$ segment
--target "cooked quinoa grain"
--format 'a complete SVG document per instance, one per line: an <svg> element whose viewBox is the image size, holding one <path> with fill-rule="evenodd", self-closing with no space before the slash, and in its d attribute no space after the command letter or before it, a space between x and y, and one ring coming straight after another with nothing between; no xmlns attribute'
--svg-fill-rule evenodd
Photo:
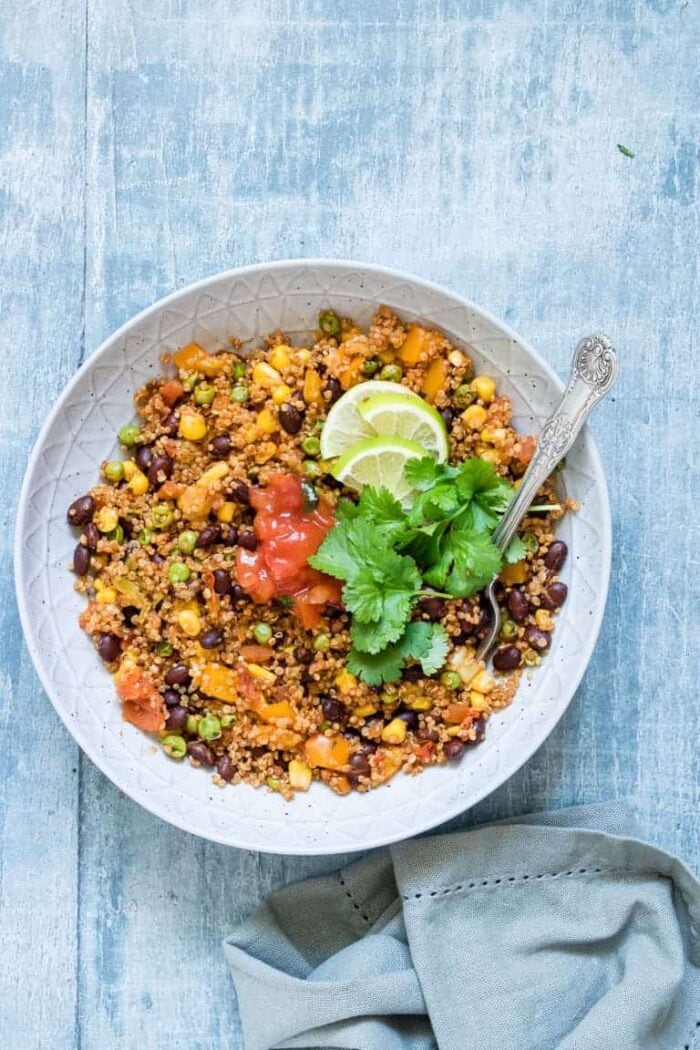
<svg viewBox="0 0 700 1050"><path fill-rule="evenodd" d="M537 503L554 509L531 512L519 529L527 555L501 572L497 596L503 611L501 637L493 659L493 675L474 660L489 614L479 598L425 597L416 607L415 618L444 625L452 645L446 664L431 678L410 662L399 682L371 689L346 670L350 626L338 583L305 566L302 584L290 594L268 593L255 576L256 555L265 539L263 508L299 499L298 526L317 547L334 522L333 511L342 491L320 458L319 433L330 406L350 387L371 377L403 384L439 409L448 431L451 463L479 456L516 485L534 452L536 439L512 428L510 403L490 376L476 374L467 351L453 347L442 332L403 322L382 306L366 331L330 310L321 315L316 342L297 348L283 332L272 333L261 347L244 355L237 340L214 356L192 343L163 361L168 375L147 384L134 395L139 424L125 423L118 436L129 458L101 464L102 482L70 504L68 522L79 534L73 562L77 588L88 600L79 621L114 677L126 721L156 735L169 758L204 767L220 786L242 782L268 787L288 798L320 779L339 794L376 787L401 770L414 774L429 765L455 761L483 738L489 715L511 703L523 669L546 659L556 614L568 595L559 573L567 557L566 543L554 537L554 525L573 504L559 500L551 483L542 488Z"/></svg>

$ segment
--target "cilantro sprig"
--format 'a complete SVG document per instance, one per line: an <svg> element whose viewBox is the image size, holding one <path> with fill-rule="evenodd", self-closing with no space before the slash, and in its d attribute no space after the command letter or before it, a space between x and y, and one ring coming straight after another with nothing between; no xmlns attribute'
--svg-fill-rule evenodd
<svg viewBox="0 0 700 1050"><path fill-rule="evenodd" d="M341 500L336 510L337 523L309 561L313 567L343 581L343 601L352 618L348 669L371 686L398 680L406 660L419 661L425 674L434 674L444 663L450 645L446 630L440 625L411 620L415 606L421 595L437 593L453 597L468 597L484 587L502 567L503 559L491 536L512 498L514 488L485 461L470 458L457 466L438 464L430 457L408 462L405 476L417 493L411 509L407 513L386 488L365 488L358 502ZM517 536L506 552L505 561L518 561L526 552Z"/></svg>

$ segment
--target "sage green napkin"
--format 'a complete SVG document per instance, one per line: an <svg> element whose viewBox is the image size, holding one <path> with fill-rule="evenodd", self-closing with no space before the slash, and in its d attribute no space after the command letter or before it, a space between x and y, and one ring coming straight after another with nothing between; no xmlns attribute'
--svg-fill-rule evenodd
<svg viewBox="0 0 700 1050"><path fill-rule="evenodd" d="M637 1050L688 1050L700 1045L700 884L678 859L638 839L631 814L625 805L580 808L523 818L465 832L410 841L373 854L334 875L297 884L273 894L226 942L225 948L236 989L247 1050L278 1048L345 1048L351 1050Z"/></svg>

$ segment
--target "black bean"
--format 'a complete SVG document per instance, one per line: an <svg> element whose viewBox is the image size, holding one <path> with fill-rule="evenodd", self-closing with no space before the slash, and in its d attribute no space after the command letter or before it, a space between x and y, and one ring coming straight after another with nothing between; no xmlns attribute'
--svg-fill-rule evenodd
<svg viewBox="0 0 700 1050"><path fill-rule="evenodd" d="M217 595L223 596L231 593L232 585L230 572L224 569L216 569L214 572L214 590Z"/></svg>
<svg viewBox="0 0 700 1050"><path fill-rule="evenodd" d="M341 382L335 377L331 377L326 383L324 387L324 399L331 403L336 402L343 392Z"/></svg>
<svg viewBox="0 0 700 1050"><path fill-rule="evenodd" d="M548 585L545 590L540 596L540 600L542 607L549 610L553 610L558 608L565 602L568 592L568 586L559 580Z"/></svg>
<svg viewBox="0 0 700 1050"><path fill-rule="evenodd" d="M359 752L352 755L349 761L350 768L354 771L355 774L362 776L369 776L371 772L371 767L367 754Z"/></svg>
<svg viewBox="0 0 700 1050"><path fill-rule="evenodd" d="M516 589L511 590L506 599L506 603L509 614L516 623L522 623L526 619L529 612L529 604L523 593Z"/></svg>
<svg viewBox="0 0 700 1050"><path fill-rule="evenodd" d="M296 662L303 665L308 665L314 660L314 653L309 647L299 646L293 650L293 657Z"/></svg>
<svg viewBox="0 0 700 1050"><path fill-rule="evenodd" d="M301 413L295 407L289 403L283 403L278 410L278 418L281 426L288 434L293 435L297 434L300 430L303 422Z"/></svg>
<svg viewBox="0 0 700 1050"><path fill-rule="evenodd" d="M313 676L309 671L305 669L302 672L300 676L300 684L305 685L310 685L314 681Z"/></svg>
<svg viewBox="0 0 700 1050"><path fill-rule="evenodd" d="M165 729L171 732L180 733L185 727L188 716L188 711L183 707L178 705L171 708L169 711L168 717L165 723Z"/></svg>
<svg viewBox="0 0 700 1050"><path fill-rule="evenodd" d="M272 644L275 644L279 645L284 642L285 638L285 634L282 630L278 630L273 633L273 639Z"/></svg>
<svg viewBox="0 0 700 1050"><path fill-rule="evenodd" d="M127 626L131 628L136 618L139 615L140 611L136 606L127 606L122 609L122 616Z"/></svg>
<svg viewBox="0 0 700 1050"><path fill-rule="evenodd" d="M231 441L228 435L220 435L212 439L211 448L214 455L219 458L224 458L231 452Z"/></svg>
<svg viewBox="0 0 700 1050"><path fill-rule="evenodd" d="M206 766L214 766L215 762L215 757L212 751L206 744L201 741L190 741L187 745L187 751L193 761Z"/></svg>
<svg viewBox="0 0 700 1050"><path fill-rule="evenodd" d="M322 700L321 706L325 719L331 722L340 722L344 720L345 710L344 706L338 701L329 697L327 697Z"/></svg>
<svg viewBox="0 0 700 1050"><path fill-rule="evenodd" d="M238 535L238 544L245 549L252 551L256 550L258 546L258 540L252 529L241 529Z"/></svg>
<svg viewBox="0 0 700 1050"><path fill-rule="evenodd" d="M236 527L230 524L222 524L220 528L220 542L225 546L235 546L238 542L238 531Z"/></svg>
<svg viewBox="0 0 700 1050"><path fill-rule="evenodd" d="M206 649L212 649L220 647L223 643L224 639L224 634L222 630L218 628L211 628L202 633L199 640L202 647Z"/></svg>
<svg viewBox="0 0 700 1050"><path fill-rule="evenodd" d="M424 741L437 742L439 739L439 735L437 731L425 728L420 728L417 734L418 738Z"/></svg>
<svg viewBox="0 0 700 1050"><path fill-rule="evenodd" d="M440 414L445 424L448 429L452 426L455 418L455 411L450 407L440 410Z"/></svg>
<svg viewBox="0 0 700 1050"><path fill-rule="evenodd" d="M444 745L443 751L446 758L451 761L461 758L467 748L462 741L456 739L452 739L447 742Z"/></svg>
<svg viewBox="0 0 700 1050"><path fill-rule="evenodd" d="M421 599L419 606L420 611L427 615L431 621L438 621L442 619L446 612L446 604L443 598L433 596L429 596Z"/></svg>
<svg viewBox="0 0 700 1050"><path fill-rule="evenodd" d="M100 536L99 531L93 522L88 522L83 529L83 533L86 543L86 545L90 551L96 551Z"/></svg>
<svg viewBox="0 0 700 1050"><path fill-rule="evenodd" d="M179 414L173 411L172 411L163 419L162 424L163 427L167 436L174 438L178 436L179 420Z"/></svg>
<svg viewBox="0 0 700 1050"><path fill-rule="evenodd" d="M158 454L153 457L149 466L148 473L149 482L154 485L160 485L171 476L173 468L173 461L171 457L165 454Z"/></svg>
<svg viewBox="0 0 700 1050"><path fill-rule="evenodd" d="M537 651L543 651L549 648L551 640L550 634L535 627L528 627L525 632L525 639L528 645Z"/></svg>
<svg viewBox="0 0 700 1050"><path fill-rule="evenodd" d="M73 570L76 575L83 576L89 571L91 556L90 551L87 546L79 543L75 549L73 557Z"/></svg>
<svg viewBox="0 0 700 1050"><path fill-rule="evenodd" d="M393 717L397 717L407 725L409 729L416 729L418 725L418 715L413 711L406 709L402 709Z"/></svg>
<svg viewBox="0 0 700 1050"><path fill-rule="evenodd" d="M544 558L544 563L549 570L556 573L563 565L568 553L568 547L564 541L557 540L553 542Z"/></svg>
<svg viewBox="0 0 700 1050"><path fill-rule="evenodd" d="M239 600L246 597L246 593L242 587L238 584L233 584L230 592L232 600Z"/></svg>
<svg viewBox="0 0 700 1050"><path fill-rule="evenodd" d="M419 682L424 676L421 666L418 663L404 668L402 675L402 680L410 682Z"/></svg>
<svg viewBox="0 0 700 1050"><path fill-rule="evenodd" d="M218 542L220 538L220 526L212 524L204 527L199 533L196 545L199 548L206 548L211 546Z"/></svg>
<svg viewBox="0 0 700 1050"><path fill-rule="evenodd" d="M191 682L191 676L187 666L184 664L180 663L172 666L164 673L164 681L167 686L176 686L187 687Z"/></svg>
<svg viewBox="0 0 700 1050"><path fill-rule="evenodd" d="M99 638L97 648L100 656L105 663L112 663L117 659L121 652L121 642L118 637L110 633L102 633Z"/></svg>
<svg viewBox="0 0 700 1050"><path fill-rule="evenodd" d="M96 506L93 497L89 495L84 495L75 500L68 509L67 514L67 519L69 524L75 526L82 526L88 523L92 519Z"/></svg>
<svg viewBox="0 0 700 1050"><path fill-rule="evenodd" d="M329 601L324 604L322 611L322 615L326 618L332 620L336 619L343 615L344 610L342 605Z"/></svg>
<svg viewBox="0 0 700 1050"><path fill-rule="evenodd" d="M469 743L471 744L480 743L485 738L485 723L484 719L480 717L472 723L471 728L475 733L475 739Z"/></svg>
<svg viewBox="0 0 700 1050"><path fill-rule="evenodd" d="M490 618L490 611L480 605L475 601L468 599L464 599L457 608L456 613L464 638L461 640L464 640L487 624Z"/></svg>
<svg viewBox="0 0 700 1050"><path fill-rule="evenodd" d="M166 689L162 695L167 708L179 706L182 695L173 689Z"/></svg>
<svg viewBox="0 0 700 1050"><path fill-rule="evenodd" d="M235 766L231 758L227 755L223 755L217 762L217 771L219 775L224 781L229 782L232 780L235 773Z"/></svg>
<svg viewBox="0 0 700 1050"><path fill-rule="evenodd" d="M139 445L136 450L134 458L137 466L143 473L148 474L149 469L153 458L153 451L149 445Z"/></svg>
<svg viewBox="0 0 700 1050"><path fill-rule="evenodd" d="M250 502L250 493L249 486L244 482L240 480L234 480L231 484L228 490L232 500L244 505L248 505Z"/></svg>
<svg viewBox="0 0 700 1050"><path fill-rule="evenodd" d="M495 651L493 658L493 664L494 668L500 671L505 671L512 670L520 666L521 660L521 652L514 646L505 646Z"/></svg>

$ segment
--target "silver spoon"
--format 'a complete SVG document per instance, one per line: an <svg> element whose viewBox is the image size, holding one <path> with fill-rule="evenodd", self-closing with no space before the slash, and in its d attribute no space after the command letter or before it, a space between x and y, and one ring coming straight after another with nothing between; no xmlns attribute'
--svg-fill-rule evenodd
<svg viewBox="0 0 700 1050"><path fill-rule="evenodd" d="M616 353L606 336L599 334L584 338L578 343L574 352L570 379L557 409L544 425L534 454L515 496L494 533L493 539L502 554L506 550L539 489L572 446L591 410L609 391L617 378L618 364ZM491 626L476 655L476 660L486 660L500 632L501 614L494 593L497 576L491 582L485 592L491 608Z"/></svg>

